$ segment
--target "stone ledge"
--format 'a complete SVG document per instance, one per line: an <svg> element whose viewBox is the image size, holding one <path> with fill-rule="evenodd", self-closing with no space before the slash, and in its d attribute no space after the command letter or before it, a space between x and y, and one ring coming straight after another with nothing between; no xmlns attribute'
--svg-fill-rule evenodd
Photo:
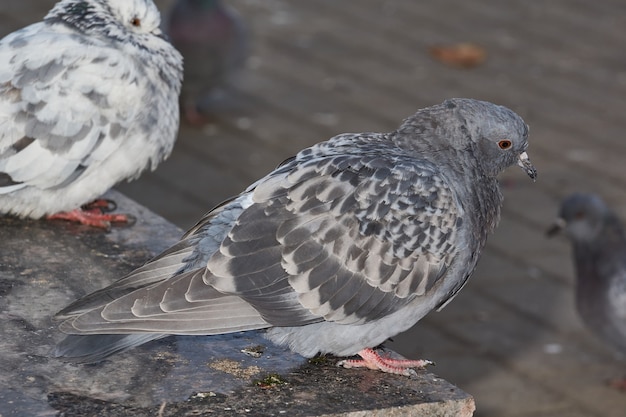
<svg viewBox="0 0 626 417"><path fill-rule="evenodd" d="M18 415L179 416L212 414L218 415L361 416L471 416L474 410L474 402L471 396L427 371L419 371L417 378L407 378L366 370L351 370L335 367L336 359L330 357L308 360L270 343L258 331L208 337L172 337L148 344L95 365L75 365L48 357L52 348L62 337L51 317L57 311L78 297L109 284L173 243L183 234L181 230L120 194L112 191L108 196L118 203L119 211L137 216L137 224L128 228L115 228L108 233L66 223L0 218L0 331L3 336L0 346L0 416Z"/></svg>

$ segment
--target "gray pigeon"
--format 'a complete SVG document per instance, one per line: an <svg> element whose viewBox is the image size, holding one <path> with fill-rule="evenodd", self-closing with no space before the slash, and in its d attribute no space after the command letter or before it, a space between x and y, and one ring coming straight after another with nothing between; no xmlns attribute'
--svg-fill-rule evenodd
<svg viewBox="0 0 626 417"><path fill-rule="evenodd" d="M72 219L96 226L106 226L109 220L124 220L124 216L103 214L98 210L74 210L98 197L121 180L136 178L146 168L154 169L172 150L179 124L178 98L182 76L182 57L161 35L159 13L152 0L63 0L56 4L43 20L13 33L0 40L0 213L35 218L70 211L52 217Z"/></svg>
<svg viewBox="0 0 626 417"><path fill-rule="evenodd" d="M71 334L57 346L56 355L93 363L111 354L171 334L208 335L267 328L267 338L308 358L323 352L340 356L359 355L364 359L342 361L346 367L362 366L405 375L413 373L408 367L425 365L426 361L393 362L371 349L398 333L407 330L431 310L443 307L461 288L473 272L487 237L498 222L502 199L496 176L516 162L534 180L537 174L526 153L528 128L522 119L508 108L472 99L452 99L417 112L392 133L343 134L299 152L237 196L216 207L182 237L181 241L121 280L70 305L59 313L61 331Z"/></svg>
<svg viewBox="0 0 626 417"><path fill-rule="evenodd" d="M617 217L597 195L576 193L564 199L561 206L558 220L548 232L550 236L563 229L572 242L577 276L576 291L576 307L582 319L591 331L622 354L626 356L626 235L622 225Z"/></svg>
<svg viewBox="0 0 626 417"><path fill-rule="evenodd" d="M178 0L170 11L166 19L165 31L170 37L172 43L182 54L185 60L184 79L181 96L183 113L188 122L195 125L203 124L208 114L220 108L229 107L228 90L229 84L245 63L247 44L247 37L244 23L236 11L219 0Z"/></svg>

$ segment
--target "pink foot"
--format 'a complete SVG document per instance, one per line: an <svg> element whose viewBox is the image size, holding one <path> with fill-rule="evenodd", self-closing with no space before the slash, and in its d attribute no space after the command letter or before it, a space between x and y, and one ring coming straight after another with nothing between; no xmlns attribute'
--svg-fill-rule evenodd
<svg viewBox="0 0 626 417"><path fill-rule="evenodd" d="M112 223L130 223L129 216L124 214L108 214L108 212L116 208L115 203L111 201L103 199L99 199L85 205L81 208L66 212L60 212L45 217L50 220L63 220L75 222L88 226L106 229L110 229Z"/></svg>
<svg viewBox="0 0 626 417"><path fill-rule="evenodd" d="M371 369L389 373L407 376L412 376L416 374L412 368L424 368L425 366L433 364L433 362L428 360L409 360L386 358L382 357L371 348L367 348L357 353L363 359L349 359L340 361L337 365L347 368L360 368L365 367Z"/></svg>

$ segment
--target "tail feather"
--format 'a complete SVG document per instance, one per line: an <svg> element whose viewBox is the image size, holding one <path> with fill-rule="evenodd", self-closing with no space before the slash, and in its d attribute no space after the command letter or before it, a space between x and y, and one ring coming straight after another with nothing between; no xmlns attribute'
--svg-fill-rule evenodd
<svg viewBox="0 0 626 417"><path fill-rule="evenodd" d="M148 342L168 336L164 334L147 333L122 335L116 334L86 335L69 335L56 346L53 352L53 356L59 358L64 358L72 362L81 363L95 363L101 361L110 355L130 349Z"/></svg>
<svg viewBox="0 0 626 417"><path fill-rule="evenodd" d="M177 274L185 265L184 260L191 255L193 249L188 241L183 241L168 250L155 258L143 266L135 270L125 277L117 281L110 286L90 294L76 301L57 313L55 317L58 319L64 319L84 313L113 301L133 292L134 291L169 279Z"/></svg>

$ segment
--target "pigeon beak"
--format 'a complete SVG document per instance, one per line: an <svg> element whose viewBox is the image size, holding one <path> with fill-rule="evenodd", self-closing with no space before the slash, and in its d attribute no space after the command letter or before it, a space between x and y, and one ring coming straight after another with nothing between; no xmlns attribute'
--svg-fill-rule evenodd
<svg viewBox="0 0 626 417"><path fill-rule="evenodd" d="M536 181L537 175L537 171L535 168L532 164L526 152L522 152L519 156L518 159L518 163L517 163L526 173L533 181Z"/></svg>
<svg viewBox="0 0 626 417"><path fill-rule="evenodd" d="M153 35L158 37L166 41L171 43L170 38L170 37L159 28L156 28L152 33Z"/></svg>
<svg viewBox="0 0 626 417"><path fill-rule="evenodd" d="M561 218L558 218L550 228L546 230L546 236L551 237L555 236L557 234L563 230L566 226L567 225L565 220Z"/></svg>

